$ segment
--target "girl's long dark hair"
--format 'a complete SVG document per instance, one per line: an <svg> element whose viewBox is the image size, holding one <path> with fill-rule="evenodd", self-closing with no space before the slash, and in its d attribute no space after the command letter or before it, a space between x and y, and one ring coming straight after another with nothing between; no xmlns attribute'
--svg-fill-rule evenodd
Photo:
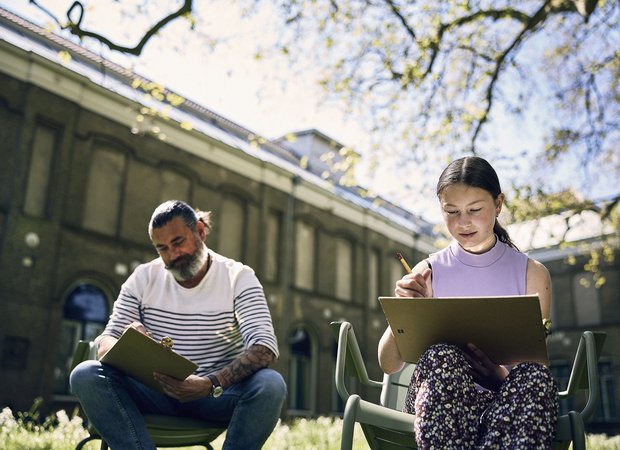
<svg viewBox="0 0 620 450"><path fill-rule="evenodd" d="M462 184L473 187L484 189L492 195L493 199L497 199L500 193L502 192L498 176L494 169L485 159L473 156L458 159L449 164L444 170L439 178L436 190L437 195L440 196L444 189L455 184ZM512 242L508 233L500 224L496 217L493 229L500 241L505 243L511 247L518 250L517 246Z"/></svg>

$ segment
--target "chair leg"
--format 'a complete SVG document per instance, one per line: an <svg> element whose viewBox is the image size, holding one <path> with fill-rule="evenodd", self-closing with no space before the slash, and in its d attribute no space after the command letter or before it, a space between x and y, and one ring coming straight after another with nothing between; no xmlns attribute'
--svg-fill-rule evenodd
<svg viewBox="0 0 620 450"><path fill-rule="evenodd" d="M572 450L586 450L585 439L585 430L582 418L580 414L575 411L570 411L568 414L571 425L571 431L573 443Z"/></svg>
<svg viewBox="0 0 620 450"><path fill-rule="evenodd" d="M84 439L78 443L75 450L82 450L86 443L87 443L93 440L100 439L100 437L98 436L88 436L88 437ZM103 440L101 440L101 445L100 449L103 450L108 450L108 446L106 442Z"/></svg>
<svg viewBox="0 0 620 450"><path fill-rule="evenodd" d="M359 404L360 398L358 395L351 395L348 399L345 405L345 410L343 416L343 422L341 440L341 450L351 450L353 446L353 440L356 412Z"/></svg>

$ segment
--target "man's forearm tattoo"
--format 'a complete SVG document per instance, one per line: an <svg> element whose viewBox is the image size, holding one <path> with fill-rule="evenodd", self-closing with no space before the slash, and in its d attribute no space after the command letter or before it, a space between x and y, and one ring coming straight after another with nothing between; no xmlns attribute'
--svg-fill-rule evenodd
<svg viewBox="0 0 620 450"><path fill-rule="evenodd" d="M232 363L218 371L216 375L223 387L226 387L239 382L257 371L270 365L276 358L274 353L269 349L262 345L253 345L244 352L239 358L235 359Z"/></svg>

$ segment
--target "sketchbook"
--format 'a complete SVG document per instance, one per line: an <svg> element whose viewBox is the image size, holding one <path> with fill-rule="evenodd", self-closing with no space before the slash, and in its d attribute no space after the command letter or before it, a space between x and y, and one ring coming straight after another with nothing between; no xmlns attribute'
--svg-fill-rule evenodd
<svg viewBox="0 0 620 450"><path fill-rule="evenodd" d="M159 372L173 377L182 380L194 372L198 366L193 362L153 339L132 328L127 328L118 341L101 357L100 361L116 368L124 372L148 386L163 393L162 387L153 379L153 372Z"/></svg>
<svg viewBox="0 0 620 450"><path fill-rule="evenodd" d="M464 347L471 342L482 350L497 364L506 365L529 361L548 365L548 357L538 295L523 296L428 298L381 297L379 299L388 323L394 336L397 347L404 361L412 363L416 363L424 351L433 344L442 342Z"/></svg>

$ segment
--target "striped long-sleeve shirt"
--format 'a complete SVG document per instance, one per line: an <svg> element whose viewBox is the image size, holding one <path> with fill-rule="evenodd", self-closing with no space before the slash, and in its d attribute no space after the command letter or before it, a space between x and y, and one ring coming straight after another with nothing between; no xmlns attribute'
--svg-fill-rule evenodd
<svg viewBox="0 0 620 450"><path fill-rule="evenodd" d="M203 376L226 365L236 358L251 345L260 344L270 349L277 357L279 352L270 314L261 284L251 268L209 250L211 257L211 265L205 277L196 287L187 289L177 283L160 258L138 267L123 285L103 334L119 338L126 326L135 321L141 321L157 340L169 335L173 340L175 351L198 364L196 375Z"/></svg>

